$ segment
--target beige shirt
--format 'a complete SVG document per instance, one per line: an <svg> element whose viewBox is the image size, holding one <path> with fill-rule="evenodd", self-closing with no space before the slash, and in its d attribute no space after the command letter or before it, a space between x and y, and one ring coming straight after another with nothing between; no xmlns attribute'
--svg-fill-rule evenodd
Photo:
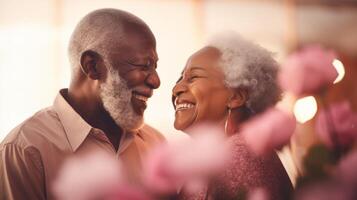
<svg viewBox="0 0 357 200"><path fill-rule="evenodd" d="M124 133L121 139L119 148L117 152L109 141L104 132L91 126L81 118L66 101L60 93L66 91L62 89L57 96L54 103L51 107L41 110L11 131L1 144L0 147L1 158L0 163L0 200L23 199L54 199L51 186L59 170L65 159L72 155L81 156L90 152L98 150L103 150L113 155L122 161L129 177L134 182L137 180L141 169L141 162L146 152L154 145L164 140L163 136L159 132L147 125L141 129L134 133Z"/></svg>

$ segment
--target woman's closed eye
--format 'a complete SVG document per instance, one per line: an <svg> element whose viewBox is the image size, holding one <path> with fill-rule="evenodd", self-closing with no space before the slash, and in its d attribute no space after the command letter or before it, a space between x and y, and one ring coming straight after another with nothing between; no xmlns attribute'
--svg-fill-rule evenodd
<svg viewBox="0 0 357 200"><path fill-rule="evenodd" d="M197 75L193 75L191 76L190 76L188 80L190 81L188 82L192 82L198 79L205 78L207 78L205 76Z"/></svg>

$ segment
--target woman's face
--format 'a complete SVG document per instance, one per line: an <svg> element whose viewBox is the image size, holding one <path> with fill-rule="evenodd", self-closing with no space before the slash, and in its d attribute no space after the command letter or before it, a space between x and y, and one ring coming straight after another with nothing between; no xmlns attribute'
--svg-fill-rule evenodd
<svg viewBox="0 0 357 200"><path fill-rule="evenodd" d="M227 105L231 95L232 95L231 91L224 85L224 75L219 67L220 53L218 49L211 47L205 47L191 56L188 61L180 78L173 89L173 100L175 108L175 120L174 125L176 129L183 130L198 122L219 122L223 120L227 113L228 109Z"/></svg>

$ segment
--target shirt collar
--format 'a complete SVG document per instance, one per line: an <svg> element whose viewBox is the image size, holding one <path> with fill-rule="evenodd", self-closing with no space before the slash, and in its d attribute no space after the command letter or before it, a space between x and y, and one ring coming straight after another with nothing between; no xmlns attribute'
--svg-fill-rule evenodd
<svg viewBox="0 0 357 200"><path fill-rule="evenodd" d="M76 151L77 149L83 142L90 132L92 128L70 105L65 99L64 100L63 94L68 92L68 89L62 89L58 94L55 99L54 104L54 108L58 115L61 122L63 126L68 140L72 148L72 151Z"/></svg>
<svg viewBox="0 0 357 200"><path fill-rule="evenodd" d="M124 131L123 136L121 138L118 151L118 154L120 154L126 150L133 141L134 139L134 137L137 133L137 131L133 132L130 132Z"/></svg>
<svg viewBox="0 0 357 200"><path fill-rule="evenodd" d="M63 94L68 92L68 89L61 89L57 95L53 104L55 111L56 111L63 126L68 140L71 146L73 152L75 152L94 128L85 121L71 106L68 102L64 99ZM133 141L135 136L140 132L140 128L139 130L128 131L124 131L120 141L119 153L123 152ZM102 134L106 137L104 133Z"/></svg>

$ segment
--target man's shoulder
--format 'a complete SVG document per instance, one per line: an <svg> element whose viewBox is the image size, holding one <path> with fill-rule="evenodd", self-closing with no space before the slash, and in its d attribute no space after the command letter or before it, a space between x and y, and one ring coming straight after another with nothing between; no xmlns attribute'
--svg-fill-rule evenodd
<svg viewBox="0 0 357 200"><path fill-rule="evenodd" d="M41 143L49 138L49 134L55 130L53 126L60 126L60 122L59 122L57 114L53 110L51 106L46 108L42 109L37 112L33 115L12 129L9 133L0 144L0 149L2 149L5 145L10 144L15 145L24 149L30 146L36 146L37 143Z"/></svg>
<svg viewBox="0 0 357 200"><path fill-rule="evenodd" d="M143 124L145 125L139 130L139 135L143 140L147 140L159 142L165 141L165 137L157 130L151 126L147 124Z"/></svg>

